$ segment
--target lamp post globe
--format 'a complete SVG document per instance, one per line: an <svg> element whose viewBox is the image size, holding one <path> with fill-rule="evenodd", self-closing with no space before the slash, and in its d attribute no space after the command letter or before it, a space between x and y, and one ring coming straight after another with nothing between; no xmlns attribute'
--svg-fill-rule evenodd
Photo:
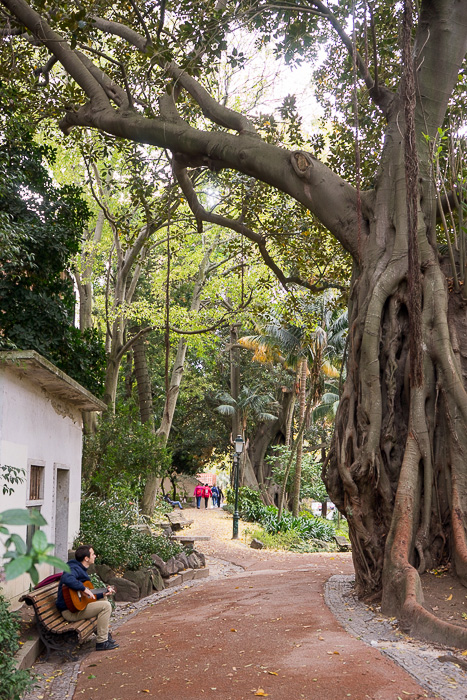
<svg viewBox="0 0 467 700"><path fill-rule="evenodd" d="M239 522L238 501L239 479L239 474L240 458L243 451L244 443L243 439L241 435L237 435L235 442L235 451L233 457L234 480L235 496L235 500L233 520L233 535L232 539L238 539L238 526Z"/></svg>

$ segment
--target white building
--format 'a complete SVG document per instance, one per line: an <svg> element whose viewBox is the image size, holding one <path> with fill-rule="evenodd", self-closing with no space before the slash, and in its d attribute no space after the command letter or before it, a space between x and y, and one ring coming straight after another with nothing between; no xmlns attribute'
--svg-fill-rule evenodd
<svg viewBox="0 0 467 700"><path fill-rule="evenodd" d="M34 508L39 510L47 522L43 528L49 542L56 544L54 554L67 561L67 553L79 529L80 513L83 412L105 410L105 404L35 351L0 352L0 464L25 469L25 482L15 486L13 495L3 495L0 483L0 511L15 508ZM25 575L3 585L3 593L15 608L18 599L30 586L29 576ZM33 529L24 527L9 528L28 541L32 538ZM40 579L54 572L49 565L40 565Z"/></svg>

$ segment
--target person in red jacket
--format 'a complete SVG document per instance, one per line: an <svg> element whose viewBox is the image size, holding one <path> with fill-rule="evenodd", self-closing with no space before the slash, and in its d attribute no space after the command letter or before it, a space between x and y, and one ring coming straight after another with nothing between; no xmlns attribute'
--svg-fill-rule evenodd
<svg viewBox="0 0 467 700"><path fill-rule="evenodd" d="M204 493L204 487L202 484L198 484L195 488L194 493L195 498L196 496L196 502L197 506L196 506L199 510L201 503L201 498L203 497Z"/></svg>
<svg viewBox="0 0 467 700"><path fill-rule="evenodd" d="M212 492L208 484L206 483L204 486L204 494L203 492L205 503L205 508L208 508L208 504L209 498L210 497L212 496Z"/></svg>

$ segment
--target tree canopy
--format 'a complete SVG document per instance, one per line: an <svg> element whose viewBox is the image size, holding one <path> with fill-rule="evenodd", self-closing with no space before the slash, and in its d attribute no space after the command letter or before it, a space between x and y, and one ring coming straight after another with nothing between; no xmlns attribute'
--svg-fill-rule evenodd
<svg viewBox="0 0 467 700"><path fill-rule="evenodd" d="M93 392L101 394L104 360L103 346L95 330L80 331L74 324L75 301L72 281L68 272L72 256L78 251L82 231L90 214L79 188L73 186L57 187L45 166L46 162L53 163L54 153L50 147L40 146L35 142L30 128L8 104L3 91L1 103L3 108L3 131L0 142L0 348L5 349L35 349Z"/></svg>

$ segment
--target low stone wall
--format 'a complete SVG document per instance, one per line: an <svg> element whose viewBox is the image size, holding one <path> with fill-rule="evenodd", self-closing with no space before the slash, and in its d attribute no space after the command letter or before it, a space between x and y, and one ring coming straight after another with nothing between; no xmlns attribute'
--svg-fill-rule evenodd
<svg viewBox="0 0 467 700"><path fill-rule="evenodd" d="M107 565L95 564L92 570L87 570L91 573L95 572L103 582L116 588L115 598L116 602L135 602L150 595L155 591L160 591L167 587L177 585L185 580L207 576L209 572L205 567L205 556L200 552L194 551L188 555L183 552L171 558L165 563L157 554L152 554L153 566L136 571L125 570L122 576L117 576L116 572Z"/></svg>

